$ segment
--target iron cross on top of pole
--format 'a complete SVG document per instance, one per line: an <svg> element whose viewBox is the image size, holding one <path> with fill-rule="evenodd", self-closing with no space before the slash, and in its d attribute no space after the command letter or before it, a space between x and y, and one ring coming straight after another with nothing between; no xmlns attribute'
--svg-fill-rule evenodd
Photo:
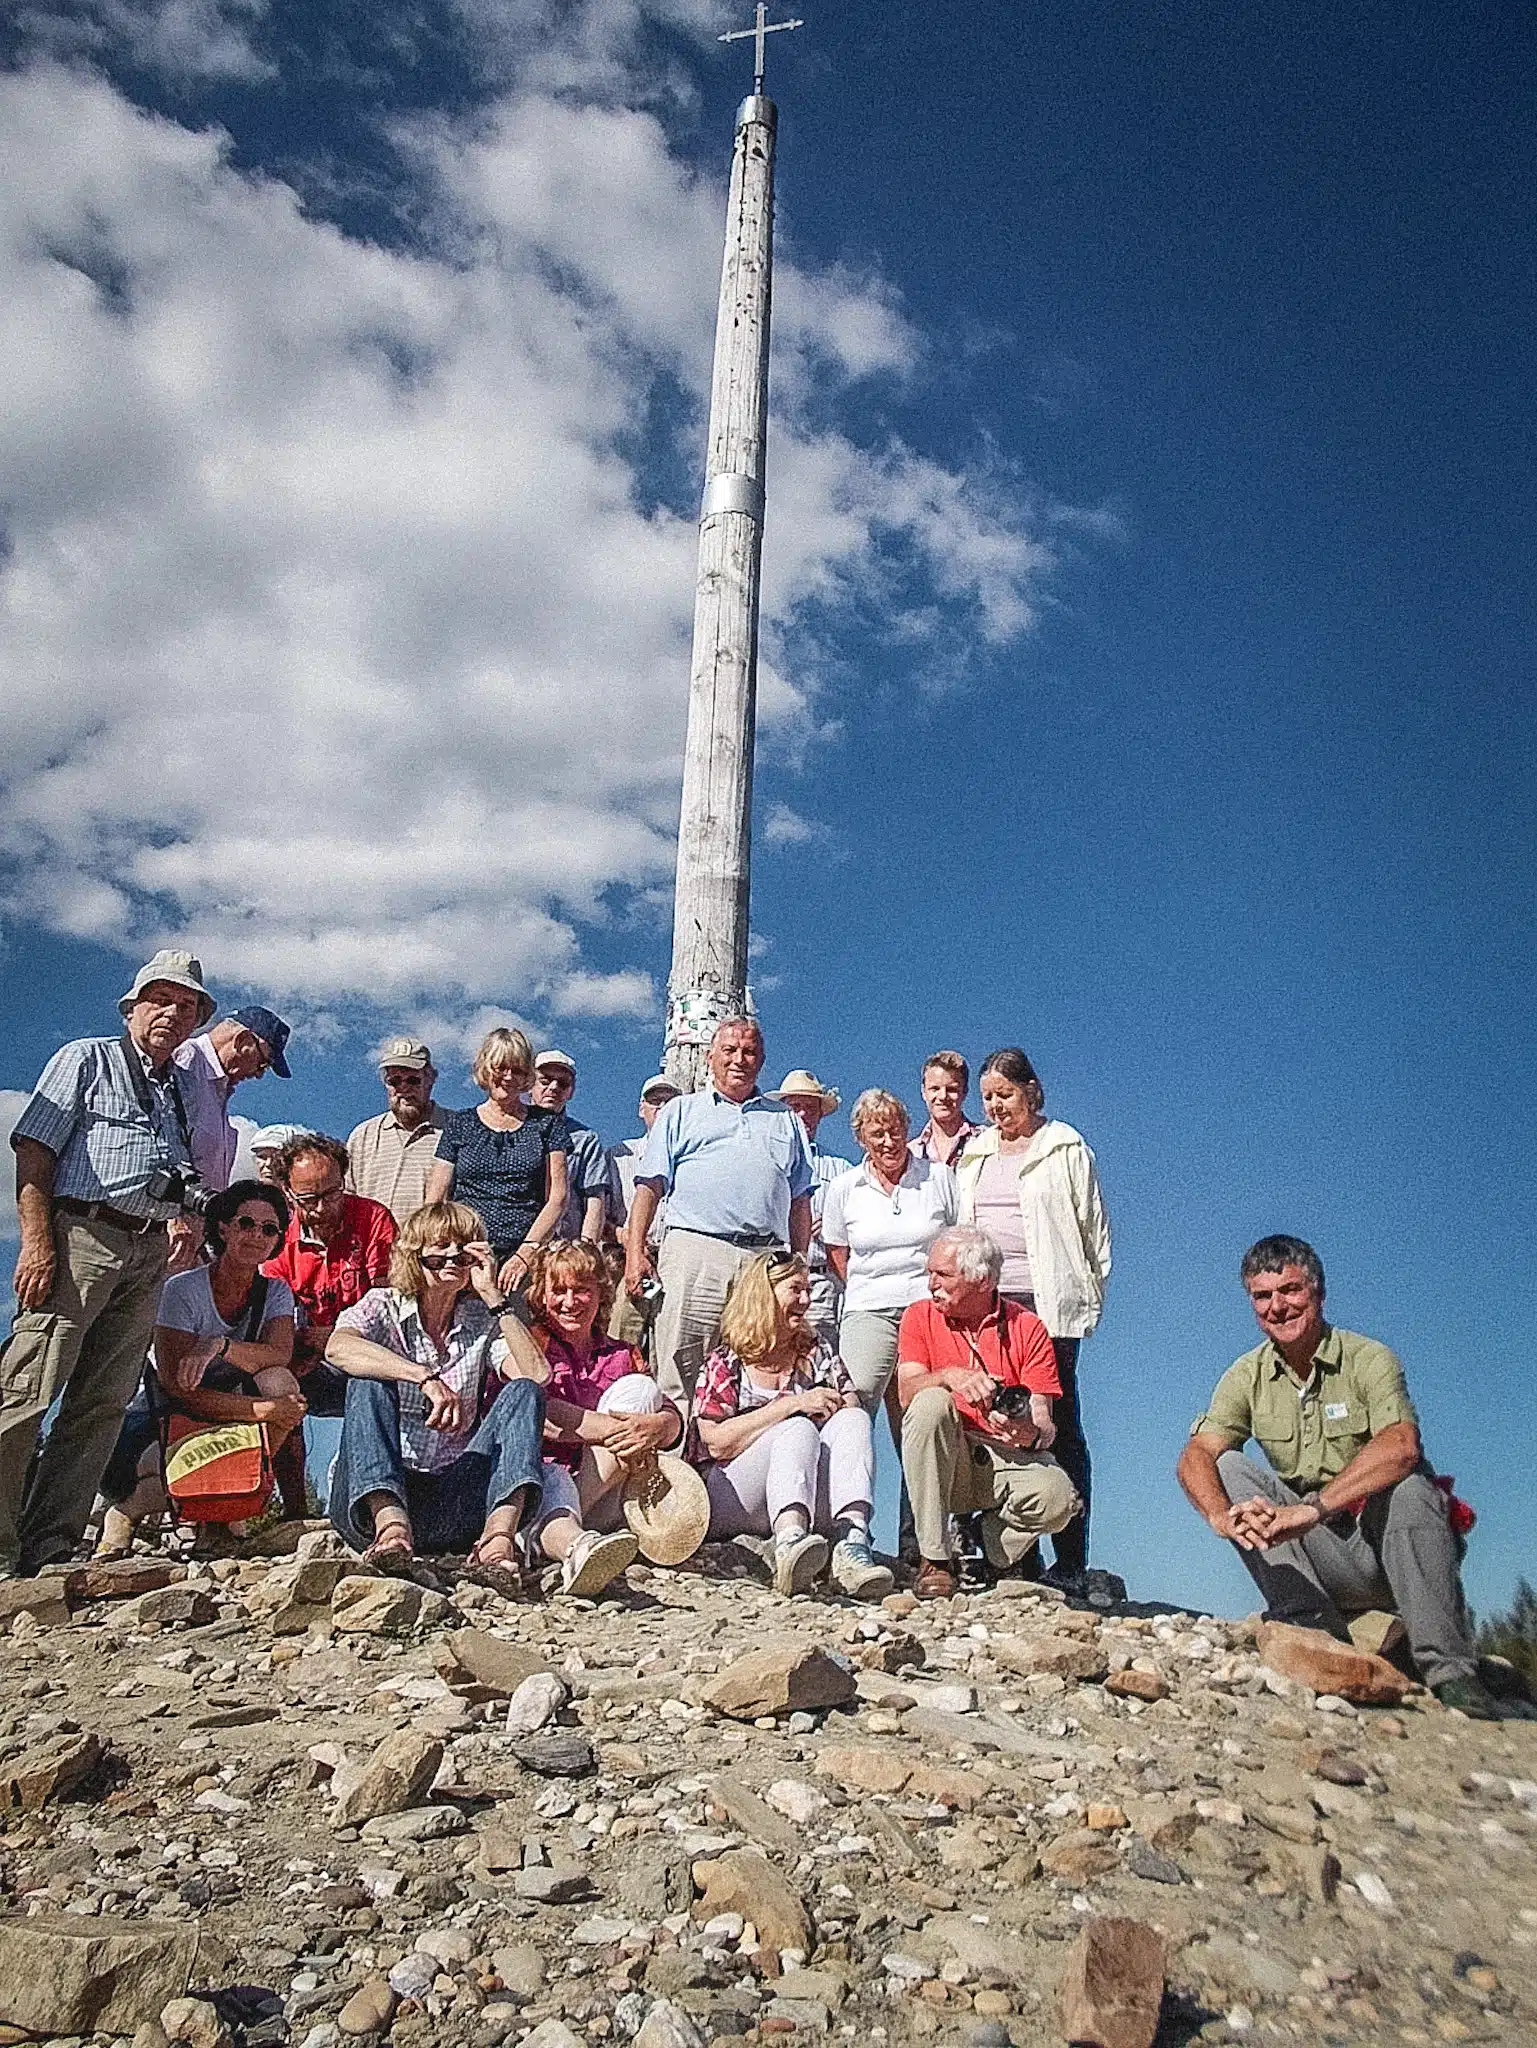
<svg viewBox="0 0 1537 2048"><path fill-rule="evenodd" d="M755 93L762 95L764 87L765 61L765 37L770 33L797 29L805 23L797 18L774 23L766 22L766 0L757 0L755 27L722 33L717 39L727 42L752 38L755 43Z"/></svg>

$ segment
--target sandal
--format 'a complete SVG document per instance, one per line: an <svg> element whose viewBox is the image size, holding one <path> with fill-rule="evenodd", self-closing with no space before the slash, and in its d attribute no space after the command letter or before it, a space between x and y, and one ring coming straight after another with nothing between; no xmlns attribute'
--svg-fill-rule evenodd
<svg viewBox="0 0 1537 2048"><path fill-rule="evenodd" d="M516 1561L514 1538L501 1533L478 1541L470 1552L461 1577L496 1593L505 1600L514 1601L521 1599L526 1588L523 1571ZM482 1553L482 1545L505 1545L509 1554L506 1560L486 1558Z"/></svg>
<svg viewBox="0 0 1537 2048"><path fill-rule="evenodd" d="M362 1552L362 1562L383 1576L413 1581L420 1567L409 1537L399 1533L399 1525L394 1525L383 1537L378 1537Z"/></svg>

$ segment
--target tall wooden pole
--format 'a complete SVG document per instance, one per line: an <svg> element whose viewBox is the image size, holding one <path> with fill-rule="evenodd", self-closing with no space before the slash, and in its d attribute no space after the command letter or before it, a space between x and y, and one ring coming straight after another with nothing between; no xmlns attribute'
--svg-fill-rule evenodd
<svg viewBox="0 0 1537 2048"><path fill-rule="evenodd" d="M716 1023L746 1006L751 816L771 297L773 181L777 110L761 89L763 10L759 7L757 91L738 108L714 360L705 487L701 515L694 633L675 894L675 920L663 1067L670 1081L687 1092L703 1084L705 1050Z"/></svg>

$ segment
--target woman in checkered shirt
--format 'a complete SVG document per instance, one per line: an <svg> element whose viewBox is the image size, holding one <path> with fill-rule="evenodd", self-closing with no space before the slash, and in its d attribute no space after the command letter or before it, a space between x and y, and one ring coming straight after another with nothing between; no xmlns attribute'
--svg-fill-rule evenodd
<svg viewBox="0 0 1537 2048"><path fill-rule="evenodd" d="M805 1260L798 1254L774 1250L753 1258L737 1273L721 1319L721 1344L707 1360L695 1393L693 1447L711 1496L711 1540L743 1534L771 1537L774 1587L785 1596L807 1590L829 1562L829 1534L835 1538L831 1569L837 1586L856 1598L875 1599L892 1589L893 1577L871 1552L870 1529L874 1482L872 1426L842 1361L810 1323L811 1286Z"/></svg>

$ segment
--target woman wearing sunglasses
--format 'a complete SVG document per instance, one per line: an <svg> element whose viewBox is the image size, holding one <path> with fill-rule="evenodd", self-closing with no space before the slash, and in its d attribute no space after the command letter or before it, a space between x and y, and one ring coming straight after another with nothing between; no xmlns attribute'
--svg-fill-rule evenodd
<svg viewBox="0 0 1537 2048"><path fill-rule="evenodd" d="M523 1590L514 1548L518 1530L540 1506L544 1405L540 1383L549 1370L498 1285L495 1261L479 1213L463 1204L437 1201L414 1210L393 1242L388 1281L339 1315L325 1357L348 1377L341 1444L331 1479L329 1509L334 1526L377 1569L397 1576L418 1577L416 1552L468 1552L470 1576L512 1599Z"/></svg>
<svg viewBox="0 0 1537 2048"><path fill-rule="evenodd" d="M302 1421L306 1407L291 1367L295 1328L295 1302L286 1282L258 1275L286 1233L290 1212L280 1189L247 1179L214 1196L204 1216L205 1264L168 1278L161 1294L153 1340L153 1372L163 1396L173 1409L205 1422L255 1422L265 1424L272 1454ZM158 1432L147 1400L131 1407L101 1490L108 1503L98 1555L126 1554L139 1521L164 1507Z"/></svg>
<svg viewBox="0 0 1537 2048"><path fill-rule="evenodd" d="M855 1598L876 1599L892 1591L893 1575L871 1552L870 1531L874 1482L874 1450L871 1423L845 1366L810 1322L811 1286L806 1260L794 1252L766 1252L749 1260L732 1282L721 1318L721 1344L706 1361L695 1394L695 1442L711 1503L710 1540L745 1534L772 1537L771 1568L776 1591L788 1595L806 1591L829 1561L828 1533L835 1537L831 1572L838 1587Z"/></svg>

